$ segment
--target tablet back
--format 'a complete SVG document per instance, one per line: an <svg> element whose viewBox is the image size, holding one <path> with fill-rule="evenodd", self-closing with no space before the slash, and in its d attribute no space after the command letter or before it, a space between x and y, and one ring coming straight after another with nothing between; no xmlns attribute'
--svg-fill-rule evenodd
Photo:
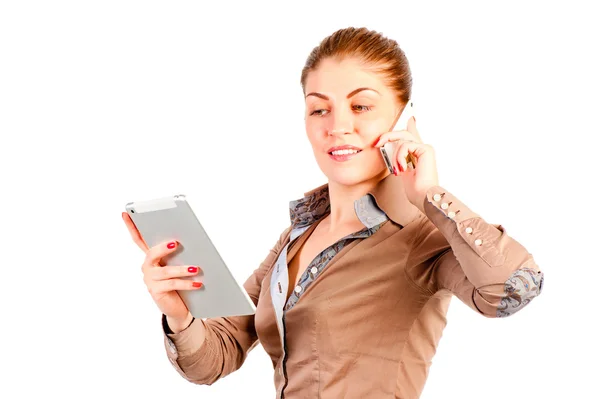
<svg viewBox="0 0 600 399"><path fill-rule="evenodd" d="M207 318L254 314L256 308L241 284L236 281L198 220L184 195L176 196L141 202L133 202L126 205L127 212L138 229L146 244L150 247L172 240L178 241L179 245L176 251L162 260L167 266L182 265L200 266L201 270L196 276L181 277L203 282L203 286L196 290L182 290L178 292L192 315L197 318Z"/></svg>

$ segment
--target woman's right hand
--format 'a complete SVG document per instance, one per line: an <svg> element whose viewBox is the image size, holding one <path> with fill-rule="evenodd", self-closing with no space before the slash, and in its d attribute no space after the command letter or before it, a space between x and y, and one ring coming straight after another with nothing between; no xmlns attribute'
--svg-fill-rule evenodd
<svg viewBox="0 0 600 399"><path fill-rule="evenodd" d="M166 315L169 326L173 332L178 332L186 328L192 320L192 316L176 290L196 290L202 287L202 283L180 278L197 275L200 269L197 265L175 266L163 267L162 258L176 250L178 245L177 241L161 243L149 249L136 227L128 214L123 211L122 216L133 240L146 255L142 268L145 283L150 294L161 312Z"/></svg>

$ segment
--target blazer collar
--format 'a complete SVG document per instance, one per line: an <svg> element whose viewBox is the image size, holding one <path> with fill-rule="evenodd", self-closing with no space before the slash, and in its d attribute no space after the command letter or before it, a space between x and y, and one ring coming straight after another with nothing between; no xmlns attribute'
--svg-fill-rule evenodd
<svg viewBox="0 0 600 399"><path fill-rule="evenodd" d="M404 227L419 216L420 212L407 198L403 183L401 178L394 175L389 175L383 179L371 190L366 195L372 196L376 204L387 216L392 221ZM328 191L328 184L324 184L306 193L303 198L290 202L290 220L294 228L309 226L330 212L330 207ZM355 204L364 199L364 197L356 200Z"/></svg>

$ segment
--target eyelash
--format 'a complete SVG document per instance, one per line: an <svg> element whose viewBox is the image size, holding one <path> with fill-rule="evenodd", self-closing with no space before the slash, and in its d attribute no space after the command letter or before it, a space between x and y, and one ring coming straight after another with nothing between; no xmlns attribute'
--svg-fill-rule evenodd
<svg viewBox="0 0 600 399"><path fill-rule="evenodd" d="M372 108L371 106L361 105L356 105L352 107L354 109L358 107L363 109L356 112L361 113L367 112L372 110ZM323 114L319 112L327 111L323 109L317 109L319 110L312 111L310 115L312 116L315 115L319 116L323 116Z"/></svg>
<svg viewBox="0 0 600 399"><path fill-rule="evenodd" d="M358 107L362 107L363 109L363 111L358 111L359 113L366 112L370 111L372 108L371 106L361 105L355 105L357 106L353 106L353 108Z"/></svg>

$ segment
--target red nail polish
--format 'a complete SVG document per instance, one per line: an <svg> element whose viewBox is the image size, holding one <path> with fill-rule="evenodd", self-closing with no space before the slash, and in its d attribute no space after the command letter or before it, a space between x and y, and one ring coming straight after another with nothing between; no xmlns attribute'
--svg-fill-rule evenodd
<svg viewBox="0 0 600 399"><path fill-rule="evenodd" d="M202 286L202 283L200 282L193 282L193 287L198 288Z"/></svg>
<svg viewBox="0 0 600 399"><path fill-rule="evenodd" d="M394 165L393 169L394 171L394 175L398 176L396 175L398 175L398 171L396 167Z"/></svg>
<svg viewBox="0 0 600 399"><path fill-rule="evenodd" d="M170 249L171 249L175 248L176 244L175 242L171 242L167 244L167 248Z"/></svg>
<svg viewBox="0 0 600 399"><path fill-rule="evenodd" d="M192 266L188 268L188 272L191 273L196 273L198 270L198 268L194 266Z"/></svg>

